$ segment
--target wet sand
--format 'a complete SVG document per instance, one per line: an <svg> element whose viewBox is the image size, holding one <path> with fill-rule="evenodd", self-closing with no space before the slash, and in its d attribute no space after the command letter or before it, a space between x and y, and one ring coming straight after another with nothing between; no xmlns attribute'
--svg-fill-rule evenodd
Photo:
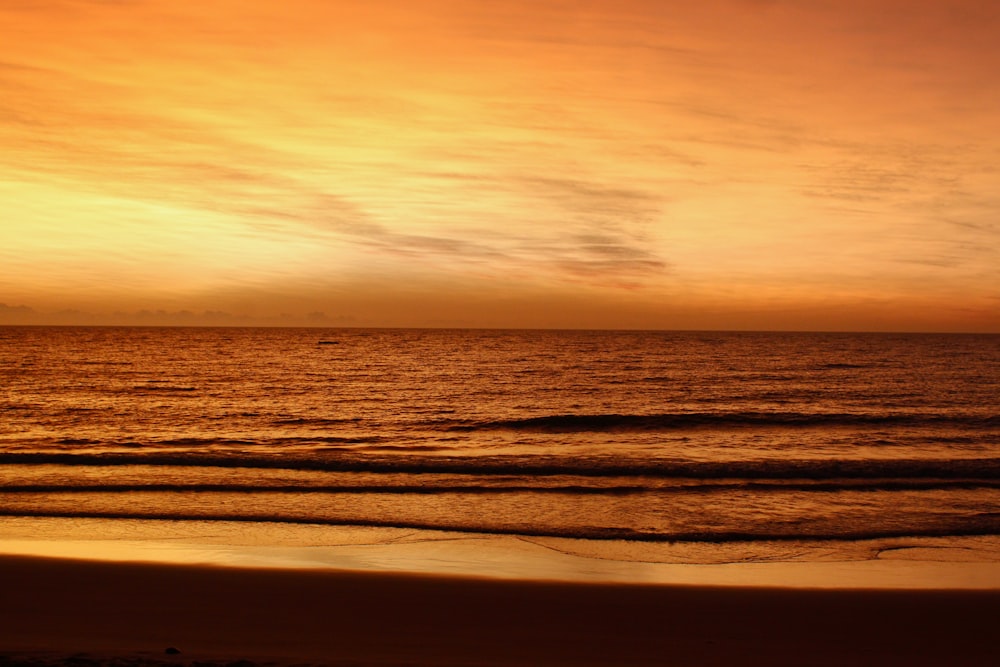
<svg viewBox="0 0 1000 667"><path fill-rule="evenodd" d="M280 664L469 666L474 665L672 665L696 667L714 665L878 665L994 665L1000 655L993 630L1000 613L1000 590L869 590L578 583L307 569L274 569L93 561L0 555L0 664L219 664L241 660Z"/></svg>

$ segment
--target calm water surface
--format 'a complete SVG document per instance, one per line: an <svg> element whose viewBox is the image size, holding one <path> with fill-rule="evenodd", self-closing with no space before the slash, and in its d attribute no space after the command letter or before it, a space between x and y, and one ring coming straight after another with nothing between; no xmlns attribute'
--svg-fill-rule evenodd
<svg viewBox="0 0 1000 667"><path fill-rule="evenodd" d="M196 522L243 521L256 525L378 526L571 540L578 550L663 545L696 561L852 553L873 554L904 547L954 547L1000 557L1000 336L944 335L261 329L83 328L0 328L0 514L9 521L33 517Z"/></svg>

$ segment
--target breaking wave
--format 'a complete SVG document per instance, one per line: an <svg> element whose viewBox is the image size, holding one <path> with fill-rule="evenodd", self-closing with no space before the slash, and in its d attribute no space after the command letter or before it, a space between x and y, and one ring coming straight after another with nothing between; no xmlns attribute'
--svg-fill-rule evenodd
<svg viewBox="0 0 1000 667"><path fill-rule="evenodd" d="M257 514L247 515L206 512L143 512L39 510L11 512L0 507L0 516L64 518L87 518L131 520L213 521L415 529L491 535L507 535L595 540L624 540L640 542L692 542L715 543L777 541L853 541L886 538L975 536L1000 535L1000 524L994 516L971 517L961 525L917 527L876 526L843 531L806 531L799 529L787 531L762 530L720 531L673 531L651 532L620 527L507 526L457 522L325 517L304 517L282 514Z"/></svg>
<svg viewBox="0 0 1000 667"><path fill-rule="evenodd" d="M590 432L639 430L644 431L662 431L702 428L754 427L761 428L892 426L962 426L972 428L1000 427L1000 415L951 415L898 413L874 414L840 413L758 412L743 412L725 413L708 412L647 414L561 414L483 421L442 421L437 423L442 429L459 431L501 430L555 432Z"/></svg>
<svg viewBox="0 0 1000 667"><path fill-rule="evenodd" d="M1000 458L938 459L779 459L707 461L645 458L632 460L600 457L542 456L442 456L428 455L398 456L336 450L308 451L277 450L273 455L224 450L167 452L162 451L94 452L0 452L0 465L125 466L129 465L304 470L312 471L429 474L455 474L489 476L533 476L574 475L584 477L636 477L755 480L766 479L958 479L1000 480Z"/></svg>

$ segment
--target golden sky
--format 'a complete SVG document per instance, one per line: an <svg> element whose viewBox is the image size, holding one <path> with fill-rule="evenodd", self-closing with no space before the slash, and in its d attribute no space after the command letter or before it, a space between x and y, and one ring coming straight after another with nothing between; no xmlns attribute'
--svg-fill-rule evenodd
<svg viewBox="0 0 1000 667"><path fill-rule="evenodd" d="M0 0L0 304L0 318L35 317L76 309L80 321L110 321L109 313L214 311L293 322L320 310L330 323L387 326L806 329L1000 331L1000 3L989 0L357 0Z"/></svg>

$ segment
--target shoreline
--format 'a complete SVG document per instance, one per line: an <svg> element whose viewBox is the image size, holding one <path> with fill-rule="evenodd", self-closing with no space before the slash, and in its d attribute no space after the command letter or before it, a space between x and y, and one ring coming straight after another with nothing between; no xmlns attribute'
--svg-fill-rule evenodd
<svg viewBox="0 0 1000 667"><path fill-rule="evenodd" d="M680 545L680 551L669 545L560 539L532 539L506 535L487 536L439 531L312 526L253 525L226 522L200 523L40 519L0 521L0 555L209 566L397 573L576 583L593 583L843 589L1000 590L1000 538L971 538L963 541L915 539L860 543L856 549L837 552L823 544L791 548L783 558L767 551L762 559L740 548L722 554L730 545L703 545L694 557L714 556L715 560L691 560L690 546Z"/></svg>
<svg viewBox="0 0 1000 667"><path fill-rule="evenodd" d="M245 660L255 663L371 666L382 665L656 665L862 665L994 665L997 655L993 632L1000 609L1000 590L874 590L547 581L412 573L123 562L2 555L0 563L0 664L39 665L88 660L93 664L187 663ZM177 647L179 655L165 655L167 647Z"/></svg>

